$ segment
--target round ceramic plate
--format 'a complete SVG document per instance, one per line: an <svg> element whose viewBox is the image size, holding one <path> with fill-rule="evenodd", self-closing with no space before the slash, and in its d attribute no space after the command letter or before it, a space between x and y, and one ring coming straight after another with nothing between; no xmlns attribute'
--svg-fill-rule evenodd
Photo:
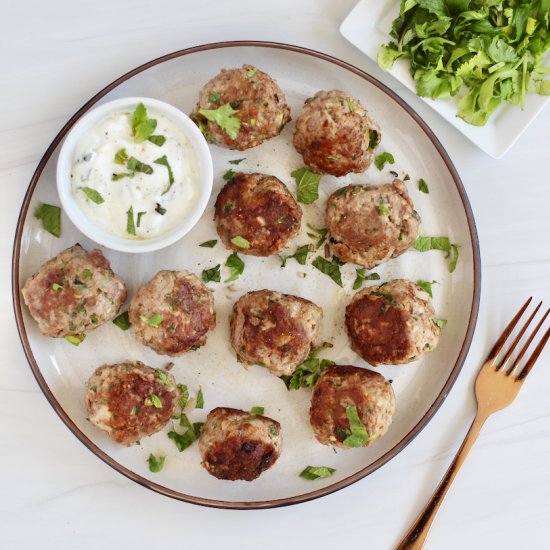
<svg viewBox="0 0 550 550"><path fill-rule="evenodd" d="M458 175L444 149L425 123L398 97L373 78L353 66L320 53L286 45L258 42L240 42L208 45L177 52L151 62L128 73L99 93L71 118L44 155L33 178L23 204L16 235L13 266L13 293L18 327L29 363L44 393L63 421L92 452L129 478L165 495L195 503L232 508L257 508L297 503L330 493L368 475L400 452L429 421L448 393L464 361L472 337L478 309L480 277L478 244L471 209ZM308 256L307 266L290 259L283 269L277 256L261 258L243 256L246 270L236 282L224 283L229 271L223 266L230 252L219 242L213 249L198 247L199 243L217 238L213 218L213 204L228 169L264 172L277 176L294 192L295 183L290 173L303 164L292 144L294 121L287 125L281 135L249 151L237 152L211 146L215 168L214 191L206 211L199 224L179 242L159 252L140 255L103 250L114 270L126 280L130 297L160 269L188 269L200 275L202 270L221 263L222 283L208 283L214 294L217 325L203 348L174 359L173 375L195 395L202 388L205 408L189 412L191 422L203 422L208 411L220 405L248 410L257 405L282 424L283 452L277 463L254 482L216 480L202 468L196 443L180 454L167 433L173 425L129 448L118 446L86 420L83 383L100 364L139 359L153 367L163 368L169 360L136 342L131 330L124 332L110 322L91 332L78 348L64 340L42 337L19 296L22 284L48 259L77 242L89 249L95 246L63 216L61 239L46 233L32 214L40 202L59 204L54 181L58 149L68 129L93 105L124 96L146 96L166 101L187 112L193 110L200 88L223 68L238 67L245 63L257 66L275 78L286 95L295 120L305 99L321 89L341 89L360 100L381 127L383 137L379 151L390 151L396 162L380 171L373 165L364 173L338 178L322 176L319 199L311 205L304 205L302 231L289 249L290 254L300 245L313 242L306 224L322 228L325 200L334 189L351 182L384 183L393 179L389 169L411 178L406 182L412 199L422 218L421 235L446 237L460 245L460 257L455 272L449 273L449 260L442 251L419 252L412 250L376 269L382 281L398 278L439 282L433 285L433 303L438 317L448 321L436 350L415 363L376 369L393 382L398 408L388 433L369 448L338 450L317 443L309 426L310 390L288 391L283 382L261 367L242 368L229 345L229 317L233 303L246 291L265 288L302 296L319 304L324 312L319 339L334 344L320 355L340 363L369 367L350 349L344 329L344 309L354 292L355 265L342 266L343 289L310 264L323 247ZM333 467L336 471L331 478L309 481L298 475L308 465ZM150 453L167 456L164 468L159 474L148 471L147 459ZM429 182L429 195L417 190L419 177ZM228 161L245 158L237 168Z"/></svg>

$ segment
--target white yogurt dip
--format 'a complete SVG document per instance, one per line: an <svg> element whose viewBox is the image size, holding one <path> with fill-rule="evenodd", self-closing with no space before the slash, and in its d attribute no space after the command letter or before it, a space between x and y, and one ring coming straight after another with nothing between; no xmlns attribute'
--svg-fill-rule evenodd
<svg viewBox="0 0 550 550"><path fill-rule="evenodd" d="M179 128L166 117L152 109L147 109L147 118L158 121L152 136L162 136L166 139L160 146L147 139L137 144L132 127L133 111L119 110L106 116L81 138L75 149L71 173L71 191L79 207L92 222L109 234L128 239L146 239L159 236L173 229L189 213L199 196L199 182L197 161L192 145ZM174 182L170 184L170 173L166 163L170 167Z"/></svg>

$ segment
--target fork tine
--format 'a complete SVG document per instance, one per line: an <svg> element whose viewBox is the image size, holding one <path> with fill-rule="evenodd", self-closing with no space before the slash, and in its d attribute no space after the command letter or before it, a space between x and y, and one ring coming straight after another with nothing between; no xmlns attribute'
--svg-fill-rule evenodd
<svg viewBox="0 0 550 550"><path fill-rule="evenodd" d="M517 374L518 366L523 357L546 319L550 312L550 308L549 308L539 322L532 333L529 337L518 355L515 359L512 366L507 374Z"/></svg>
<svg viewBox="0 0 550 550"><path fill-rule="evenodd" d="M522 307L510 322L504 330L487 357L486 361L492 361L498 354L502 349L505 342L517 324L519 320L522 316L524 312L532 300L530 296Z"/></svg>
<svg viewBox="0 0 550 550"><path fill-rule="evenodd" d="M529 317L517 335L506 353L502 359L499 365L495 367L497 371L498 370L506 370L506 365L511 356L524 334L542 305L542 300L537 306L533 312ZM528 342L530 342L540 327L540 323ZM525 346L520 354L520 359L526 350ZM518 363L519 359L514 362L514 367Z"/></svg>
<svg viewBox="0 0 550 550"><path fill-rule="evenodd" d="M549 327L527 362L524 367L518 375L516 379L519 381L523 381L531 370L535 363L545 346L550 337L550 329Z"/></svg>

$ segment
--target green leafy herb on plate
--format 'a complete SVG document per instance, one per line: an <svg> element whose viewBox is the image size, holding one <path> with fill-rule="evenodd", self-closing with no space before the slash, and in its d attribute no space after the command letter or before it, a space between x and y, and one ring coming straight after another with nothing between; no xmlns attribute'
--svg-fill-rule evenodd
<svg viewBox="0 0 550 550"><path fill-rule="evenodd" d="M318 188L321 175L309 171L306 167L302 167L291 172L291 176L295 179L297 188L297 201L306 204L310 204L316 201L319 197Z"/></svg>
<svg viewBox="0 0 550 550"><path fill-rule="evenodd" d="M34 215L35 218L41 220L44 230L58 238L61 236L61 209L56 206L44 203L35 210Z"/></svg>

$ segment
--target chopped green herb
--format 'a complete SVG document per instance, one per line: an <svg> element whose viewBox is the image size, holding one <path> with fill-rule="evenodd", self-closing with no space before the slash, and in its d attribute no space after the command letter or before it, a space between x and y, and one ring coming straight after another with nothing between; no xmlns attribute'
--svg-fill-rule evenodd
<svg viewBox="0 0 550 550"><path fill-rule="evenodd" d="M221 99L221 95L220 93L216 91L212 91L209 95L208 100L210 103L217 103Z"/></svg>
<svg viewBox="0 0 550 550"><path fill-rule="evenodd" d="M127 216L127 233L135 236L136 234L136 229L134 219L133 206L130 206L129 210L126 212Z"/></svg>
<svg viewBox="0 0 550 550"><path fill-rule="evenodd" d="M157 125L157 120L148 118L147 111L143 103L139 103L133 114L131 124L132 134L136 143L139 143L149 138L153 133Z"/></svg>
<svg viewBox="0 0 550 550"><path fill-rule="evenodd" d="M135 173L134 172L130 173L126 172L128 173L113 173L112 175L112 179L113 181L117 181L123 178L128 177L134 177L135 175Z"/></svg>
<svg viewBox="0 0 550 550"><path fill-rule="evenodd" d="M223 179L226 181L232 180L237 174L238 173L231 169L230 169L223 175Z"/></svg>
<svg viewBox="0 0 550 550"><path fill-rule="evenodd" d="M52 287L53 290L59 292L63 290L63 286L62 285L57 283L53 283L51 287Z"/></svg>
<svg viewBox="0 0 550 550"><path fill-rule="evenodd" d="M230 164L237 165L241 163L243 161L247 159L243 158L239 158L241 159L230 160L228 161Z"/></svg>
<svg viewBox="0 0 550 550"><path fill-rule="evenodd" d="M140 226L141 218L147 213L144 211L139 211L137 214L136 226L139 228Z"/></svg>
<svg viewBox="0 0 550 550"><path fill-rule="evenodd" d="M98 386L99 385L95 384L90 387L90 390L94 392L94 393L97 392L98 388Z"/></svg>
<svg viewBox="0 0 550 550"><path fill-rule="evenodd" d="M296 249L295 253L291 255L285 257L279 256L281 260L281 267L285 267L288 260L293 258L301 265L306 265L307 255L310 250L310 245L302 245Z"/></svg>
<svg viewBox="0 0 550 550"><path fill-rule="evenodd" d="M456 268L459 256L459 245L455 244L451 244L447 237L425 237L421 236L416 238L413 248L421 252L425 252L431 250L439 250L447 252L447 257L451 257L449 265L449 270L452 274Z"/></svg>
<svg viewBox="0 0 550 550"><path fill-rule="evenodd" d="M332 468L324 466L307 466L299 475L303 478L310 480L315 480L321 478L326 478L332 476L336 470Z"/></svg>
<svg viewBox="0 0 550 550"><path fill-rule="evenodd" d="M199 109L199 114L208 120L215 123L227 133L232 140L235 140L239 131L241 124L240 118L234 116L238 111L238 105L234 107L231 104L227 103L214 110L204 109Z"/></svg>
<svg viewBox="0 0 550 550"><path fill-rule="evenodd" d="M149 175L153 173L153 168L149 165L145 164L134 157L129 157L127 164L127 168L133 172L140 172Z"/></svg>
<svg viewBox="0 0 550 550"><path fill-rule="evenodd" d="M197 436L193 428L189 428L184 434L179 434L173 430L168 433L168 438L174 441L179 451L182 452L186 450L193 442L197 440Z"/></svg>
<svg viewBox="0 0 550 550"><path fill-rule="evenodd" d="M189 420L187 416L187 415L182 412L179 417L180 422L179 423L180 426L183 427L192 427L192 425Z"/></svg>
<svg viewBox="0 0 550 550"><path fill-rule="evenodd" d="M214 282L221 282L220 265L218 263L215 267L208 269L203 270L201 276L202 280L206 283L211 281Z"/></svg>
<svg viewBox="0 0 550 550"><path fill-rule="evenodd" d="M230 277L224 281L229 282L236 280L243 272L245 267L244 263L235 251L228 258L225 264L225 266L229 268L230 272Z"/></svg>
<svg viewBox="0 0 550 550"><path fill-rule="evenodd" d="M139 411L139 407L135 406L131 409L131 410L130 414L132 415L136 415Z"/></svg>
<svg viewBox="0 0 550 550"><path fill-rule="evenodd" d="M334 361L326 359L320 359L316 356L323 350L334 346L326 341L320 346L312 350L304 362L300 364L292 375L279 377L285 384L288 390L297 390L301 388L312 388L315 384L321 372L334 365Z"/></svg>
<svg viewBox="0 0 550 550"><path fill-rule="evenodd" d="M152 454L150 454L148 459L147 460L149 466L149 470L154 473L156 473L160 472L163 468L165 461L166 456L159 456L158 458L156 457Z"/></svg>
<svg viewBox="0 0 550 550"><path fill-rule="evenodd" d="M140 316L141 321L142 321L148 325L157 328L162 324L163 318L160 314L155 314L150 317L149 318L143 315Z"/></svg>
<svg viewBox="0 0 550 550"><path fill-rule="evenodd" d="M270 424L268 430L269 428L269 431L273 436L277 436L279 433L275 425L274 424Z"/></svg>
<svg viewBox="0 0 550 550"><path fill-rule="evenodd" d="M150 399L153 407L159 409L163 407L163 404L161 400L155 393L151 394Z"/></svg>
<svg viewBox="0 0 550 550"><path fill-rule="evenodd" d="M380 196L379 201L379 203L376 208L379 215L387 215L391 214L389 209L385 204L385 198L382 196Z"/></svg>
<svg viewBox="0 0 550 550"><path fill-rule="evenodd" d="M162 135L152 135L147 138L147 140L156 145L159 147L162 147L166 141L166 137Z"/></svg>
<svg viewBox="0 0 550 550"><path fill-rule="evenodd" d="M378 55L378 65L388 71L397 58L408 59L418 96L447 99L459 93L458 116L468 123L480 126L485 124L491 115L500 104L508 102L522 107L527 93L550 94L550 82L544 79L544 56L550 45L548 33L550 6L547 0L492 0L488 1L448 0L409 0L401 2L400 14L393 22L390 34L394 40L382 47Z"/></svg>
<svg viewBox="0 0 550 550"><path fill-rule="evenodd" d="M128 159L128 155L126 150L127 149L123 148L119 150L118 150L115 155L114 160L115 163L121 165L125 165Z"/></svg>
<svg viewBox="0 0 550 550"><path fill-rule="evenodd" d="M420 178L418 183L418 187L421 192L428 194L429 192L429 188L426 182L423 178Z"/></svg>
<svg viewBox="0 0 550 550"><path fill-rule="evenodd" d="M369 436L365 426L359 417L357 409L355 405L350 405L346 407L346 416L348 420L351 432L349 436L344 439L343 444L349 447L362 447L374 437Z"/></svg>
<svg viewBox="0 0 550 550"><path fill-rule="evenodd" d="M157 377L168 389L172 389L174 386L172 382L165 372L160 369L155 369L155 373Z"/></svg>
<svg viewBox="0 0 550 550"><path fill-rule="evenodd" d="M405 174L404 179L403 177L403 181L407 181L411 179L410 178L409 174Z"/></svg>
<svg viewBox="0 0 550 550"><path fill-rule="evenodd" d="M98 205L104 203L105 201L102 196L99 192L91 188L86 186L87 187L81 187L80 190L82 190L88 198Z"/></svg>
<svg viewBox="0 0 550 550"><path fill-rule="evenodd" d="M217 239L213 239L213 240L206 241L198 245L201 247L209 248L213 248L217 243Z"/></svg>
<svg viewBox="0 0 550 550"><path fill-rule="evenodd" d="M184 409L187 403L189 396L189 392L187 386L182 384L177 384L177 387L180 391L180 397L178 401L178 404L182 410Z"/></svg>
<svg viewBox="0 0 550 550"><path fill-rule="evenodd" d="M167 211L165 208L161 207L162 206L158 203L156 203L156 206L155 211L161 215L164 215Z"/></svg>
<svg viewBox="0 0 550 550"><path fill-rule="evenodd" d="M92 278L93 276L93 275L92 271L88 269L84 269L83 272L83 277L86 278Z"/></svg>
<svg viewBox="0 0 550 550"><path fill-rule="evenodd" d="M381 137L379 132L373 129L369 129L369 145L367 149L372 150L379 144Z"/></svg>
<svg viewBox="0 0 550 550"><path fill-rule="evenodd" d="M310 204L316 201L319 197L318 188L321 175L309 171L306 167L302 167L291 172L291 176L295 179L297 187L297 201L306 204Z"/></svg>
<svg viewBox="0 0 550 550"><path fill-rule="evenodd" d="M434 284L438 284L438 282L434 280L435 281L428 282L430 281L418 280L416 283L417 285L428 293L430 297L433 297L432 290L432 285Z"/></svg>
<svg viewBox="0 0 550 550"><path fill-rule="evenodd" d="M204 424L203 422L196 422L194 423L193 423L192 427L195 434L196 438L199 438L200 434L201 434L202 428Z"/></svg>
<svg viewBox="0 0 550 550"><path fill-rule="evenodd" d="M309 224L307 224L307 227L318 235L319 238L315 246L317 250L325 241L327 237L328 232L328 228L316 228ZM313 236L312 238L317 238Z"/></svg>
<svg viewBox="0 0 550 550"><path fill-rule="evenodd" d="M392 154L388 152L384 152L376 156L374 161L375 165L378 170L382 170L387 163L392 164L394 164L395 160Z"/></svg>
<svg viewBox="0 0 550 550"><path fill-rule="evenodd" d="M85 339L86 335L85 333L80 333L82 334L77 334L69 335L65 336L65 339L70 343L75 346L79 346Z"/></svg>
<svg viewBox="0 0 550 550"><path fill-rule="evenodd" d="M254 406L256 407L252 407L251 411L253 414L262 415L263 415L265 410L264 407L258 406Z"/></svg>
<svg viewBox="0 0 550 550"><path fill-rule="evenodd" d="M380 297L384 299L388 305L392 305L392 306L397 304L397 302L394 297L391 293L378 290L370 292L370 295Z"/></svg>
<svg viewBox="0 0 550 550"><path fill-rule="evenodd" d="M375 272L367 274L365 268L356 269L356 278L353 284L353 290L360 289L365 279L366 280L379 280L380 278L379 274Z"/></svg>
<svg viewBox="0 0 550 550"><path fill-rule="evenodd" d="M247 79L250 79L254 77L257 71L257 68L255 67L253 67L247 70Z"/></svg>
<svg viewBox="0 0 550 550"><path fill-rule="evenodd" d="M311 264L323 273L329 276L338 286L343 287L341 276L340 267L337 263L332 262L318 255Z"/></svg>
<svg viewBox="0 0 550 550"><path fill-rule="evenodd" d="M352 98L346 98L347 105L350 112L352 112L356 109L355 104Z"/></svg>
<svg viewBox="0 0 550 550"><path fill-rule="evenodd" d="M241 236L235 236L235 237L231 239L231 243L240 248L246 249L250 248L250 242L246 239Z"/></svg>
<svg viewBox="0 0 550 550"><path fill-rule="evenodd" d="M435 325L441 330L446 326L447 322L447 320L445 319L435 319L434 322Z"/></svg>
<svg viewBox="0 0 550 550"><path fill-rule="evenodd" d="M449 270L451 273L455 271L456 267L459 257L459 245L453 244L451 246L451 253L452 255L451 260L449 266Z"/></svg>
<svg viewBox="0 0 550 550"><path fill-rule="evenodd" d="M202 388L199 388L197 395L195 408L200 409L204 408L204 399L203 395Z"/></svg>
<svg viewBox="0 0 550 550"><path fill-rule="evenodd" d="M155 160L154 159L154 163L165 166L166 167L168 171L169 183L167 188L163 191L162 195L166 194L170 189L172 186L174 182L174 178L172 170L170 165L165 154L163 156Z"/></svg>

